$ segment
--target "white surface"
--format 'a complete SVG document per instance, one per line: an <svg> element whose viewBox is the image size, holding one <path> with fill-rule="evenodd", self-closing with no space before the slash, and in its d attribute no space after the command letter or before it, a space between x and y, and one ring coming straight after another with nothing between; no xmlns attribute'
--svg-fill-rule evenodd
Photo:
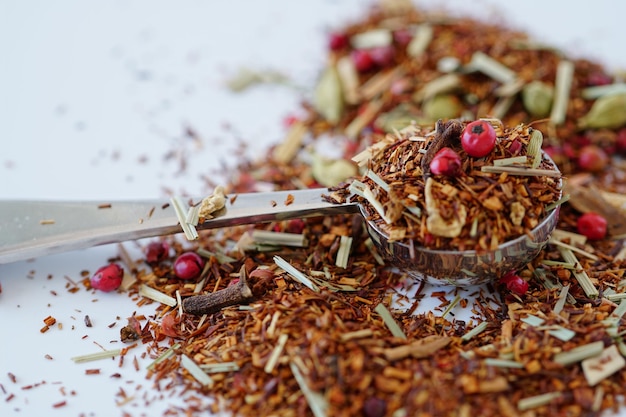
<svg viewBox="0 0 626 417"><path fill-rule="evenodd" d="M0 1L0 198L102 198L163 197L163 187L195 194L208 190L200 176L211 176L220 171L220 162L244 141L249 156L257 154L283 137L282 118L298 110L299 95L286 87L259 87L240 95L231 95L222 84L240 68L279 69L309 91L323 62L326 30L357 18L365 11L360 1L233 1L229 2L171 1ZM0 266L0 314L3 332L0 365L0 416L62 415L111 416L127 412L133 415L158 415L177 399L168 397L145 403L160 396L142 371L135 372L131 358L144 352L142 346L131 352L120 369L115 361L101 361L75 366L70 357L100 350L96 343L108 348L119 347L119 329L136 308L131 299L115 294L67 293L65 276L79 282L81 269L94 270L117 252L114 246L100 248ZM483 0L470 2L446 1L447 8L489 17L503 16L517 28L532 31L540 40L566 48L577 55L600 59L613 68L626 69L623 41L626 37L626 3L608 0L560 2ZM163 159L172 150L186 153L189 166L182 174L176 161ZM40 335L44 317L52 315L64 326ZM118 408L115 394L121 387L137 400ZM184 134L186 125L194 129L203 140L201 149ZM101 368L101 375L84 375L89 368ZM90 315L94 327L85 328L84 315ZM65 399L67 406L53 410L52 405ZM9 372L18 378L14 385L7 376ZM116 372L123 374L121 379L109 378Z"/></svg>

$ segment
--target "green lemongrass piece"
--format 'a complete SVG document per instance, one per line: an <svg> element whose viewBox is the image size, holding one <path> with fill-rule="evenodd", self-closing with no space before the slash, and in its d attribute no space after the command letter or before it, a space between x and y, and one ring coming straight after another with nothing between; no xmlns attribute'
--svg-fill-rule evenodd
<svg viewBox="0 0 626 417"><path fill-rule="evenodd" d="M374 245L374 243L371 238L368 237L366 241L365 240L365 244L367 248L370 252L376 261L379 265L384 265L385 263L383 259L378 252Z"/></svg>
<svg viewBox="0 0 626 417"><path fill-rule="evenodd" d="M543 260L542 259L541 264L548 266L556 266L561 267L567 269L574 269L576 268L576 264L570 262L566 262L549 260Z"/></svg>
<svg viewBox="0 0 626 417"><path fill-rule="evenodd" d="M185 209L185 205L180 197L174 196L170 200L172 206L178 219L180 225L184 233L186 238L191 241L199 238L197 231L194 226L187 223L187 218Z"/></svg>
<svg viewBox="0 0 626 417"><path fill-rule="evenodd" d="M200 248L196 250L197 254L208 259L212 257L215 257L216 259L220 264L225 263L230 263L236 261L236 259L224 254L220 252L214 252L201 248Z"/></svg>
<svg viewBox="0 0 626 417"><path fill-rule="evenodd" d="M588 358L600 355L604 349L604 345L603 341L597 341L577 347L568 351L558 353L553 356L553 361L563 366L567 366L581 361Z"/></svg>
<svg viewBox="0 0 626 417"><path fill-rule="evenodd" d="M457 294L453 300L447 307L442 314L441 318L445 318L458 303L460 302L461 298L459 294Z"/></svg>
<svg viewBox="0 0 626 417"><path fill-rule="evenodd" d="M513 360L509 360L496 358L487 358L483 361L486 365L498 367L503 368L523 368L524 364L521 363Z"/></svg>
<svg viewBox="0 0 626 417"><path fill-rule="evenodd" d="M390 188L388 184L379 176L374 172L373 171L368 169L368 170L365 175L373 181L382 189L386 192L388 192Z"/></svg>
<svg viewBox="0 0 626 417"><path fill-rule="evenodd" d="M569 240L570 244L577 245L585 245L587 241L587 237L581 234L563 230L561 229L555 229L552 234L552 238L562 241L566 239Z"/></svg>
<svg viewBox="0 0 626 417"><path fill-rule="evenodd" d="M556 177L560 177L561 173L558 171L546 169L539 169L520 167L498 166L482 166L481 169L482 172L493 173L507 173L511 175L530 176L539 176Z"/></svg>
<svg viewBox="0 0 626 417"><path fill-rule="evenodd" d="M612 312L611 316L617 318L615 319L620 320L626 312L626 301L622 301L624 300L622 299L619 304L617 308Z"/></svg>
<svg viewBox="0 0 626 417"><path fill-rule="evenodd" d="M114 349L112 350L107 350L100 352L72 357L71 360L75 363L80 363L89 362L97 360L106 359L112 358L121 354L121 349Z"/></svg>
<svg viewBox="0 0 626 417"><path fill-rule="evenodd" d="M542 406L548 404L554 400L560 398L563 394L560 392L552 392L525 398L519 400L517 404L517 410L524 411Z"/></svg>
<svg viewBox="0 0 626 417"><path fill-rule="evenodd" d="M391 30L382 28L380 29L373 29L368 31L353 35L350 39L351 46L355 49L367 49L377 47L382 47L387 46L391 44L393 40Z"/></svg>
<svg viewBox="0 0 626 417"><path fill-rule="evenodd" d="M304 234L280 232L269 231L265 230L259 230L255 229L252 233L252 238L256 244L265 245L281 246L300 247L306 247L308 243Z"/></svg>
<svg viewBox="0 0 626 417"><path fill-rule="evenodd" d="M408 339L387 308L381 303L380 303L375 307L374 311L380 315L383 321L394 337L402 338L403 339Z"/></svg>
<svg viewBox="0 0 626 417"><path fill-rule="evenodd" d="M349 257L352 246L352 241L353 241L352 237L344 236L340 236L340 244L336 256L336 263L335 261L336 266L343 268L347 268L348 264Z"/></svg>
<svg viewBox="0 0 626 417"><path fill-rule="evenodd" d="M553 309L553 311L556 315L560 314L564 307L566 300L567 302L567 297L569 294L569 290L570 286L568 285L562 287L560 293L559 293L557 301Z"/></svg>
<svg viewBox="0 0 626 417"><path fill-rule="evenodd" d="M364 184L364 187L362 191L362 197L364 198L371 204L381 217L387 224L391 224L393 222L386 215L383 207L381 203L377 200L375 196L371 190L368 186Z"/></svg>
<svg viewBox="0 0 626 417"><path fill-rule="evenodd" d="M452 73L443 75L427 83L413 95L413 100L420 102L440 94L450 93L461 86L461 79L459 75Z"/></svg>
<svg viewBox="0 0 626 417"><path fill-rule="evenodd" d="M461 338L462 341L468 341L482 332L488 327L488 322L483 321L477 325L472 329L463 335Z"/></svg>
<svg viewBox="0 0 626 417"><path fill-rule="evenodd" d="M217 373L224 373L236 371L240 369L239 365L235 362L222 362L224 363L203 364L199 365L202 370L208 374Z"/></svg>
<svg viewBox="0 0 626 417"><path fill-rule="evenodd" d="M571 195L567 194L565 195L564 195L558 200L550 204L545 207L546 212L548 212L563 204L568 201L569 201Z"/></svg>
<svg viewBox="0 0 626 417"><path fill-rule="evenodd" d="M541 131L533 128L527 147L527 154L531 156L532 158L531 168L535 169L539 167L542 159L542 153L543 135Z"/></svg>
<svg viewBox="0 0 626 417"><path fill-rule="evenodd" d="M187 212L185 221L190 225L194 226L194 227L198 225L199 221L199 219L200 205L196 205L194 206L190 206Z"/></svg>
<svg viewBox="0 0 626 417"><path fill-rule="evenodd" d="M213 379L205 372L191 359L186 355L182 353L180 360L181 366L185 369L199 382L205 386L211 386L213 383Z"/></svg>
<svg viewBox="0 0 626 417"><path fill-rule="evenodd" d="M425 23L418 25L415 29L412 40L409 43L406 48L406 52L408 56L415 58L421 56L425 52L432 40L434 32L433 28L429 23Z"/></svg>
<svg viewBox="0 0 626 417"><path fill-rule="evenodd" d="M598 386L595 391L594 393L594 397L591 408L591 411L598 413L601 409L604 397L604 389L602 386Z"/></svg>
<svg viewBox="0 0 626 417"><path fill-rule="evenodd" d="M495 166L508 166L516 164L525 164L527 161L527 156L525 155L521 155L523 156L518 156L506 158L497 159L493 160L494 167Z"/></svg>
<svg viewBox="0 0 626 417"><path fill-rule="evenodd" d="M477 276L477 273L474 272L468 269L464 268L462 268L461 271L464 274L468 276L473 277Z"/></svg>
<svg viewBox="0 0 626 417"><path fill-rule="evenodd" d="M545 320L539 317L530 314L525 317L520 319L523 322L533 327L535 327L539 326L545 322Z"/></svg>
<svg viewBox="0 0 626 417"><path fill-rule="evenodd" d="M581 95L584 99L593 100L597 99L604 96L618 94L622 94L626 93L626 83L614 83L612 84L588 87L581 90Z"/></svg>
<svg viewBox="0 0 626 417"><path fill-rule="evenodd" d="M626 360L620 353L616 345L611 345L602 351L601 355L583 360L581 364L587 382L590 386L594 386L603 380L626 366Z"/></svg>
<svg viewBox="0 0 626 417"><path fill-rule="evenodd" d="M574 72L574 62L563 60L558 63L556 74L554 100L550 115L550 122L554 125L561 125L565 120L567 110L569 102L570 93Z"/></svg>
<svg viewBox="0 0 626 417"><path fill-rule="evenodd" d="M153 300L169 306L174 308L177 304L176 298L172 297L157 290L145 284L142 284L139 289L138 293L139 295Z"/></svg>
<svg viewBox="0 0 626 417"><path fill-rule="evenodd" d="M468 65L469 69L479 71L499 82L503 84L507 84L513 82L517 76L514 71L480 51L478 51L473 54L470 62Z"/></svg>
<svg viewBox="0 0 626 417"><path fill-rule="evenodd" d="M578 260L572 250L562 247L558 247L559 252L565 261L570 263L574 263L579 269L572 270L573 274L583 289L586 295L591 298L595 298L599 295L599 291L594 285L585 271L581 268Z"/></svg>
<svg viewBox="0 0 626 417"><path fill-rule="evenodd" d="M180 348L181 344L178 342L171 346L160 355L152 362L147 366L148 371L149 370L153 370L155 366L169 358L173 356L175 352L175 350Z"/></svg>
<svg viewBox="0 0 626 417"><path fill-rule="evenodd" d="M477 236L478 230L478 217L475 217L472 223L469 234L470 234L470 237L474 238Z"/></svg>
<svg viewBox="0 0 626 417"><path fill-rule="evenodd" d="M295 268L280 256L274 256L273 260L277 266L278 266L290 275L294 279L300 283L304 285L310 289L315 292L319 292L320 290L318 286L314 284L312 280L303 273Z"/></svg>
<svg viewBox="0 0 626 417"><path fill-rule="evenodd" d="M550 238L549 243L564 249L567 249L575 253L577 253L590 259L596 261L600 259L595 255L591 253L571 245L562 242L556 239L552 238Z"/></svg>
<svg viewBox="0 0 626 417"><path fill-rule="evenodd" d="M344 102L351 104L357 104L360 100L359 91L360 84L358 71L357 71L353 61L349 55L341 57L337 60L336 67L338 78L339 76Z"/></svg>
<svg viewBox="0 0 626 417"><path fill-rule="evenodd" d="M279 360L284 348L288 338L288 334L283 333L279 336L278 341L271 354L264 368L264 372L271 374Z"/></svg>
<svg viewBox="0 0 626 417"><path fill-rule="evenodd" d="M526 83L523 79L514 79L513 81L502 85L495 89L494 95L498 97L512 97L517 95L524 87Z"/></svg>
<svg viewBox="0 0 626 417"><path fill-rule="evenodd" d="M560 326L558 326L559 328L548 331L548 333L552 336L557 338L562 341L566 342L572 339L576 334L576 332L570 329L565 328Z"/></svg>
<svg viewBox="0 0 626 417"><path fill-rule="evenodd" d="M323 395L310 389L304 377L295 362L291 361L289 364L291 370L314 416L315 417L326 417L329 406L328 402Z"/></svg>

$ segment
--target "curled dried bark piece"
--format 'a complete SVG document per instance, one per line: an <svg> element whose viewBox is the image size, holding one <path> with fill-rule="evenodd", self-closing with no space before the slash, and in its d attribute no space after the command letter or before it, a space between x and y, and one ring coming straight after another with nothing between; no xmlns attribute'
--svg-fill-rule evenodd
<svg viewBox="0 0 626 417"><path fill-rule="evenodd" d="M227 307L243 303L251 299L253 294L246 281L246 275L245 267L241 266L239 282L236 284L210 294L194 296L187 298L183 301L183 308L186 313L197 315L211 314Z"/></svg>
<svg viewBox="0 0 626 417"><path fill-rule="evenodd" d="M459 236L467 220L467 208L459 201L457 210L454 216L449 220L442 217L439 208L436 197L433 194L433 188L439 184L431 178L427 178L425 188L425 200L427 212L427 227L430 233L437 236L453 238Z"/></svg>

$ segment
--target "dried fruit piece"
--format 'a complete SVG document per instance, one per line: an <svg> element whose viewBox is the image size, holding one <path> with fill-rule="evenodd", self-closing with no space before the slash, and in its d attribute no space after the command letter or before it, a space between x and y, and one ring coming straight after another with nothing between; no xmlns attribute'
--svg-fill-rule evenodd
<svg viewBox="0 0 626 417"><path fill-rule="evenodd" d="M594 212L588 212L579 217L577 221L577 231L581 234L592 240L600 240L605 238L607 233L607 220L599 214Z"/></svg>
<svg viewBox="0 0 626 417"><path fill-rule="evenodd" d="M468 124L465 128L461 136L461 143L463 148L470 156L478 158L486 156L494 149L496 141L496 134L494 128L486 121L482 120L478 120Z"/></svg>
<svg viewBox="0 0 626 417"><path fill-rule="evenodd" d="M120 287L124 274L123 268L114 263L112 263L103 267L99 268L91 278L90 283L91 287L101 291L108 292L114 291Z"/></svg>
<svg viewBox="0 0 626 417"><path fill-rule="evenodd" d="M196 253L194 252L185 252L177 258L173 266L174 273L179 278L185 280L191 280L199 277L205 265L205 260Z"/></svg>

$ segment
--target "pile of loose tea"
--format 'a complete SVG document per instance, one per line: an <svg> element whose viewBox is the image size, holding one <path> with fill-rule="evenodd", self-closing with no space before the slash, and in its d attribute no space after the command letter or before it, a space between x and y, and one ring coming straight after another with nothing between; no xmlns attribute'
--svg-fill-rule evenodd
<svg viewBox="0 0 626 417"><path fill-rule="evenodd" d="M261 183L281 189L336 185L357 172L349 159L409 126L414 137L430 138L427 128L442 120L433 137L460 122L500 118L504 127L490 157L456 159L450 152L419 174L439 184L431 191L443 220L460 216L458 204L436 187L454 186L460 202L470 196L482 206L466 207L466 224L455 237L435 236L430 244L444 248L457 238L455 245L490 247L508 238L501 233L526 233L558 199L557 180L549 176L515 177L509 173L483 173L498 158L527 157L524 169L555 171L551 163L528 150L534 131L543 131L543 148L566 176L564 191L571 199L561 205L559 225L546 248L530 263L489 285L467 291L446 287L429 292L385 264L373 247L360 216L335 216L201 232L195 241L166 238L146 244L146 257L123 261L133 277L121 285L140 305L155 303L154 317L131 317L121 336L126 343L142 343L154 360L146 372L161 393L182 386L190 399L187 409L170 411L190 415L208 410L193 398L212 398L211 411L225 410L237 415L492 416L588 416L621 409L626 392L625 295L624 198L624 165L613 155L626 149L626 99L623 82L592 62L571 59L554 49L533 42L524 34L473 20L430 16L400 1L386 1L364 18L331 34L327 67L323 72L312 103L305 105L306 116L294 121L287 138L260 161L244 161L225 189L226 203ZM394 184L392 168L418 171L415 165L436 156L420 152L425 142L403 137L389 147L368 186L380 185L378 177L393 190L393 198L376 200L390 208L383 213L404 218L404 233L426 241L421 222L392 207L398 204L423 211L410 195L426 195L426 184L411 190L403 180ZM308 145L329 134L345 149L345 158L310 164ZM424 296L439 298L441 304L435 311L419 312ZM416 158L404 163L393 159L394 144L400 156L414 149ZM457 181L476 171L477 188ZM456 319L459 309L465 310L468 320ZM473 220L477 218L475 240L471 240ZM529 204L526 197L538 198L541 204ZM459 157L465 149L449 146ZM471 148L478 155L485 151L481 146ZM456 168L466 174L449 176ZM120 404L128 400L120 389Z"/></svg>

